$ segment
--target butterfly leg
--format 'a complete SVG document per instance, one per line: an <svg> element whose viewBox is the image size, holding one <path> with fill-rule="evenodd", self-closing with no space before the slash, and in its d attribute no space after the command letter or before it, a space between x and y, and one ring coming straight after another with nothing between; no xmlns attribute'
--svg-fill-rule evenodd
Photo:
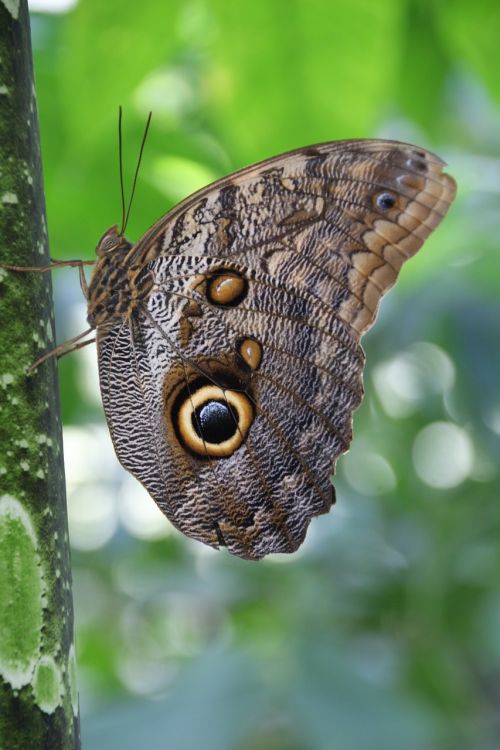
<svg viewBox="0 0 500 750"><path fill-rule="evenodd" d="M93 331L92 327L88 329L69 340L64 342L48 352L47 352L39 358L28 368L27 372L31 373L41 365L45 361L54 356L61 357L73 351L75 351L95 341L95 337L82 342L79 340Z"/></svg>
<svg viewBox="0 0 500 750"><path fill-rule="evenodd" d="M51 258L50 257L51 265L43 266L20 266L8 264L0 264L0 268L18 272L33 272L44 273L62 267L78 267L80 284L83 293L86 299L88 299L89 295L88 285L83 268L86 265L94 265L96 261L72 260L67 260L61 261Z"/></svg>
<svg viewBox="0 0 500 750"><path fill-rule="evenodd" d="M80 284L81 288L86 300L90 299L89 298L89 290L88 285L83 267L83 263L78 266L79 270L79 276Z"/></svg>
<svg viewBox="0 0 500 750"><path fill-rule="evenodd" d="M51 262L50 265L44 266L21 266L9 264L0 264L0 268L1 268L18 272L34 272L43 273L54 270L55 268L64 267L79 267L81 270L84 265L94 265L96 261L70 260L60 261L50 258Z"/></svg>

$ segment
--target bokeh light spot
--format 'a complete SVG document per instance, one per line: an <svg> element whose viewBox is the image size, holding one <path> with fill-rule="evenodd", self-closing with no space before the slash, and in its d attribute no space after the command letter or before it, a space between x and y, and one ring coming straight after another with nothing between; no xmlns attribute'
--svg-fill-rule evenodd
<svg viewBox="0 0 500 750"><path fill-rule="evenodd" d="M152 183L158 190L172 200L179 201L199 189L214 181L217 175L204 164L190 159L174 156L166 156L155 159L149 176Z"/></svg>
<svg viewBox="0 0 500 750"><path fill-rule="evenodd" d="M426 426L418 434L413 445L413 458L415 469L419 477L428 485L436 488L443 489L454 487L462 483L471 473L474 460L474 448L470 437L464 429L451 422L436 422Z"/></svg>
<svg viewBox="0 0 500 750"><path fill-rule="evenodd" d="M394 418L404 417L414 413L428 396L438 394L443 394L451 388L455 381L455 368L451 359L445 351L434 344L423 341L410 346L405 352L380 364L375 368L373 376L376 391L384 409L388 415Z"/></svg>
<svg viewBox="0 0 500 750"><path fill-rule="evenodd" d="M111 491L104 487L89 483L76 489L68 495L68 519L71 543L73 547L82 550L93 550L104 546L112 537L117 527L117 518L116 505Z"/></svg>
<svg viewBox="0 0 500 750"><path fill-rule="evenodd" d="M171 524L143 487L130 475L124 474L120 492L120 503L119 512L121 521L129 533L137 538L150 540L162 538L170 534L173 528Z"/></svg>
<svg viewBox="0 0 500 750"><path fill-rule="evenodd" d="M364 448L360 440L357 445L344 457L342 464L346 479L352 488L357 492L364 495L373 495L384 494L393 490L396 486L397 480L393 469L389 462L380 454L368 449Z"/></svg>

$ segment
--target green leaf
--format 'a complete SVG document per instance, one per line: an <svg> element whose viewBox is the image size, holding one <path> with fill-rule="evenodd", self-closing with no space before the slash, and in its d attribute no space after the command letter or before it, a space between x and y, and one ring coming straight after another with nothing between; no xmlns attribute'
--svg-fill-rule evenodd
<svg viewBox="0 0 500 750"><path fill-rule="evenodd" d="M487 88L492 96L500 101L500 78L498 73L500 69L500 6L496 0L454 0L454 2L437 3L436 6L444 38L447 42L451 53L459 67L469 66Z"/></svg>
<svg viewBox="0 0 500 750"><path fill-rule="evenodd" d="M402 4L390 0L374 3L369 0L340 0L334 4L325 0L286 3L255 0L251 3L229 3L222 0L213 0L212 4L217 32L213 47L215 61L210 73L212 116L226 141L232 143L245 161L256 160L293 147L330 139L367 136L373 133L396 79Z"/></svg>

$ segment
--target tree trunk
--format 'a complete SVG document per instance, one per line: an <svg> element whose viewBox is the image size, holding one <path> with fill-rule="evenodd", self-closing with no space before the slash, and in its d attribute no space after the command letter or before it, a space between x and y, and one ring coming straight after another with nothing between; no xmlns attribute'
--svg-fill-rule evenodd
<svg viewBox="0 0 500 750"><path fill-rule="evenodd" d="M0 747L4 750L72 749L80 747L73 635L73 611L61 434L55 358L51 358L30 375L26 370L42 353L55 345L50 274L16 273L0 268ZM49 263L37 115L32 66L27 0L0 0L0 263L37 266Z"/></svg>

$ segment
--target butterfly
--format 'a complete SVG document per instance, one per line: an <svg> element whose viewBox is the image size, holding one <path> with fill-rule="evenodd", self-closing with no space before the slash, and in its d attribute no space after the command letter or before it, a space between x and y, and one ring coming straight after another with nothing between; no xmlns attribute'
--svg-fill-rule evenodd
<svg viewBox="0 0 500 750"><path fill-rule="evenodd" d="M337 458L349 448L352 435L352 414L362 401L364 353L359 340L374 322L381 297L395 282L403 263L414 255L445 215L456 193L455 181L443 171L443 161L424 149L395 141L353 140L325 143L295 150L240 170L200 190L164 215L133 245L116 225L104 233L96 248L97 257L88 287L83 279L90 329L95 329L102 401L117 458L143 485L171 522L184 534L216 548L223 546L241 558L257 560L270 553L295 551L303 541L312 517L328 512L336 496L331 480Z"/></svg>

